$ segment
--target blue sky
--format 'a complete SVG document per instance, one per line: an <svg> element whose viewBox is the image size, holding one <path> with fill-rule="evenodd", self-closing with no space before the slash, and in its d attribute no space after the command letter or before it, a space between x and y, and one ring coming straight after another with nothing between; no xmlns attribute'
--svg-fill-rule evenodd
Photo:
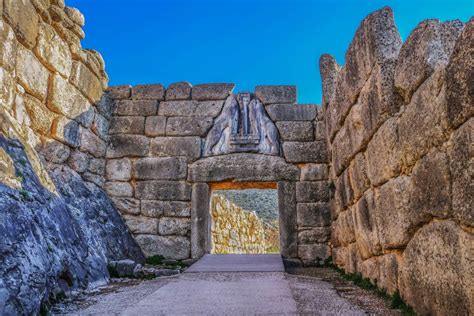
<svg viewBox="0 0 474 316"><path fill-rule="evenodd" d="M84 47L97 49L104 57L111 85L153 83L162 83L166 86L172 82L187 81L193 84L215 82L232 82L236 84L236 91L252 91L258 84L293 84L298 86L298 103L321 103L321 86L318 65L319 56L324 53L331 53L342 64L345 52L360 21L369 13L387 5L392 7L401 36L405 40L413 28L423 19L432 18L443 20L459 19L465 22L474 14L474 0L389 1L367 0L161 0L66 0L67 5L79 8L86 17Z"/></svg>

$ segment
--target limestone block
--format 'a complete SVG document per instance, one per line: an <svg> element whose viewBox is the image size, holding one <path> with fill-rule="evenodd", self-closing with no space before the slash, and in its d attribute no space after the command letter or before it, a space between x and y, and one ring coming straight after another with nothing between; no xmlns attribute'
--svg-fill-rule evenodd
<svg viewBox="0 0 474 316"><path fill-rule="evenodd" d="M317 114L317 105L313 104L273 104L265 107L268 114L273 121L311 121L315 119Z"/></svg>
<svg viewBox="0 0 474 316"><path fill-rule="evenodd" d="M474 66L474 50L472 46L474 39L474 20L472 17L464 28L455 46L446 70L446 82L448 113L449 122L452 127L457 127L474 114L474 95L472 81L472 77Z"/></svg>
<svg viewBox="0 0 474 316"><path fill-rule="evenodd" d="M302 244L298 246L298 257L302 260L304 265L318 265L323 263L331 254L331 250L329 246L325 244Z"/></svg>
<svg viewBox="0 0 474 316"><path fill-rule="evenodd" d="M334 57L328 54L324 54L320 56L319 63L320 74L322 79L323 100L323 104L327 107L331 102L334 97L336 83L338 74L340 67L337 63Z"/></svg>
<svg viewBox="0 0 474 316"><path fill-rule="evenodd" d="M8 110L12 110L14 104L15 98L15 84L16 80L12 73L8 72L0 66L0 100L2 107Z"/></svg>
<svg viewBox="0 0 474 316"><path fill-rule="evenodd" d="M349 173L346 169L341 175L334 180L335 188L335 194L334 198L336 209L336 211L344 210L350 205L352 205L354 200L354 196L349 177Z"/></svg>
<svg viewBox="0 0 474 316"><path fill-rule="evenodd" d="M109 134L143 134L145 127L145 117L141 116L122 116L118 117L113 117L110 122Z"/></svg>
<svg viewBox="0 0 474 316"><path fill-rule="evenodd" d="M89 153L95 157L103 157L106 152L107 144L101 139L96 135L89 130L81 127L80 130L80 150Z"/></svg>
<svg viewBox="0 0 474 316"><path fill-rule="evenodd" d="M38 38L38 43L35 48L35 53L42 62L50 69L59 73L67 78L71 75L72 59L70 50L68 46L50 25L42 23Z"/></svg>
<svg viewBox="0 0 474 316"><path fill-rule="evenodd" d="M191 98L191 89L192 87L190 83L186 82L177 82L179 83L174 83L168 86L167 90L166 91L166 100L187 100Z"/></svg>
<svg viewBox="0 0 474 316"><path fill-rule="evenodd" d="M103 186L105 182L105 178L103 176L97 175L93 173L87 171L82 174L82 177L85 181L93 183L99 187L101 187Z"/></svg>
<svg viewBox="0 0 474 316"><path fill-rule="evenodd" d="M338 214L337 218L332 224L333 232L332 230L333 236L332 234L334 244L339 246L340 245L346 246L352 243L356 242L355 229L354 222L354 218L353 214L354 210L355 209L351 208Z"/></svg>
<svg viewBox="0 0 474 316"><path fill-rule="evenodd" d="M31 2L32 1L4 1L3 16L8 23L12 26L20 42L28 48L32 50L36 43L39 30L39 16Z"/></svg>
<svg viewBox="0 0 474 316"><path fill-rule="evenodd" d="M329 226L331 222L331 216L330 211L329 204L325 203L297 203L297 224L302 227L315 226L323 227L324 226Z"/></svg>
<svg viewBox="0 0 474 316"><path fill-rule="evenodd" d="M400 292L407 303L416 308L416 312L422 315L444 315L448 314L461 315L468 315L473 311L472 288L474 278L472 266L472 246L474 242L473 234L463 230L452 221L432 222L419 229L403 253L403 264L401 268L400 283Z"/></svg>
<svg viewBox="0 0 474 316"><path fill-rule="evenodd" d="M314 135L316 140L326 141L327 140L326 133L326 126L325 121L315 121L314 124Z"/></svg>
<svg viewBox="0 0 474 316"><path fill-rule="evenodd" d="M189 202L171 201L144 200L143 200L141 202L141 214L150 217L155 217L157 218L163 215L165 216L178 217L191 217L191 206Z"/></svg>
<svg viewBox="0 0 474 316"><path fill-rule="evenodd" d="M62 142L74 148L78 147L80 143L80 127L78 123L63 116L59 116L54 119L51 129L51 134L53 138Z"/></svg>
<svg viewBox="0 0 474 316"><path fill-rule="evenodd" d="M279 222L280 244L280 252L283 257L288 258L298 258L298 251L297 244L298 246L297 225L297 214L296 191L294 182L286 182L282 181L278 183L278 188Z"/></svg>
<svg viewBox="0 0 474 316"><path fill-rule="evenodd" d="M77 122L86 128L91 128L94 121L95 115L95 109L94 107L90 107L84 112L83 112L73 119Z"/></svg>
<svg viewBox="0 0 474 316"><path fill-rule="evenodd" d="M330 228L328 227L318 227L316 228L306 229L299 232L298 235L298 243L301 244L310 244L325 243L329 240L330 234Z"/></svg>
<svg viewBox="0 0 474 316"><path fill-rule="evenodd" d="M109 130L109 120L105 117L102 115L98 113L94 113L94 119L92 124L91 129L94 133L104 140L108 140Z"/></svg>
<svg viewBox="0 0 474 316"><path fill-rule="evenodd" d="M140 200L135 199L131 198L124 198L112 197L111 199L115 207L119 210L121 214L127 214L136 215L140 214Z"/></svg>
<svg viewBox="0 0 474 316"><path fill-rule="evenodd" d="M73 64L72 71L70 79L71 83L79 89L91 102L95 102L99 101L103 93L103 88L102 83L98 77L86 66L82 62L74 61Z"/></svg>
<svg viewBox="0 0 474 316"><path fill-rule="evenodd" d="M410 202L411 208L420 212L442 218L451 214L451 194L449 190L451 179L449 172L449 164L447 155L441 152L433 151L425 156L417 163L413 169L412 174L413 189L410 193Z"/></svg>
<svg viewBox="0 0 474 316"><path fill-rule="evenodd" d="M192 258L200 258L206 253L210 252L211 248L209 237L211 234L211 225L209 213L210 209L210 191L209 186L205 183L194 183L192 188L191 213L191 254Z"/></svg>
<svg viewBox="0 0 474 316"><path fill-rule="evenodd" d="M296 103L297 96L296 86L286 86L282 85L278 86L277 85L273 86L255 86L255 94L258 99L264 104L286 103L291 104Z"/></svg>
<svg viewBox="0 0 474 316"><path fill-rule="evenodd" d="M152 158L145 158L137 159L133 164L133 175L134 179L141 180L173 180L186 179L187 168L187 164L185 158L175 157L154 157Z"/></svg>
<svg viewBox="0 0 474 316"><path fill-rule="evenodd" d="M28 93L40 99L41 101L45 99L48 87L48 81L49 73L47 69L41 64L32 52L26 49L19 45L17 58L16 71L17 77L20 83L25 89Z"/></svg>
<svg viewBox="0 0 474 316"><path fill-rule="evenodd" d="M0 41L3 45L0 45L0 65L4 68L9 72L13 72L16 68L17 52L17 47L18 43L16 39L15 34L12 29L4 20L0 19ZM1 4L0 9L1 11Z"/></svg>
<svg viewBox="0 0 474 316"><path fill-rule="evenodd" d="M465 225L474 226L474 185L473 176L474 154L474 118L471 118L454 132L452 139L452 145L449 149L450 163L450 171L452 179L452 211L455 218ZM443 189L441 185L438 190Z"/></svg>
<svg viewBox="0 0 474 316"><path fill-rule="evenodd" d="M227 98L232 92L235 86L234 84L224 83L213 83L209 84L204 84L194 85L192 89L192 99L197 100L223 100Z"/></svg>
<svg viewBox="0 0 474 316"><path fill-rule="evenodd" d="M159 106L158 113L159 115L168 116L203 116L216 117L221 111L225 101L219 100L204 101L188 100L182 100L180 101L171 101L161 102Z"/></svg>
<svg viewBox="0 0 474 316"><path fill-rule="evenodd" d="M196 160L200 157L201 153L201 139L198 137L155 137L151 142L151 156L181 156L185 157L190 161Z"/></svg>
<svg viewBox="0 0 474 316"><path fill-rule="evenodd" d="M89 161L89 156L85 153L82 152L78 150L72 150L68 159L68 165L74 170L79 173L83 173L84 172L88 169Z"/></svg>
<svg viewBox="0 0 474 316"><path fill-rule="evenodd" d="M190 242L188 238L180 236L167 236L145 235L138 235L135 239L147 257L157 255L161 255L168 259L180 260L190 258Z"/></svg>
<svg viewBox="0 0 474 316"><path fill-rule="evenodd" d="M287 162L296 163L319 163L328 162L328 155L326 142L322 141L317 141L313 142L283 142L283 153L285 158Z"/></svg>
<svg viewBox="0 0 474 316"><path fill-rule="evenodd" d="M35 98L25 94L24 100L24 104L27 112L30 118L31 124L31 128L36 132L42 135L46 135L49 134L53 121L56 115L49 110L46 106Z"/></svg>
<svg viewBox="0 0 474 316"><path fill-rule="evenodd" d="M48 107L53 111L64 115L70 119L75 119L88 110L91 106L89 102L78 90L59 75L54 75L52 82L50 93L48 99Z"/></svg>
<svg viewBox="0 0 474 316"><path fill-rule="evenodd" d="M198 161L189 166L188 180L192 182L216 182L229 180L242 182L249 181L295 181L299 179L299 169L295 166L287 163L280 157L264 155L241 153L210 157Z"/></svg>
<svg viewBox="0 0 474 316"><path fill-rule="evenodd" d="M68 17L69 18L75 23L82 27L85 23L85 19L83 15L78 9L71 7L66 7L65 6L64 11Z"/></svg>
<svg viewBox="0 0 474 316"><path fill-rule="evenodd" d="M89 162L88 171L100 175L105 175L106 161L105 159L99 158L91 158Z"/></svg>
<svg viewBox="0 0 474 316"><path fill-rule="evenodd" d="M109 97L116 100L120 100L127 99L131 97L131 86L129 85L118 85L120 86L115 86L109 87L106 91Z"/></svg>
<svg viewBox="0 0 474 316"><path fill-rule="evenodd" d="M107 151L106 158L119 158L128 156L131 157L142 157L148 155L149 149L150 140L146 136L138 135L114 135L109 137L109 145Z"/></svg>
<svg viewBox="0 0 474 316"><path fill-rule="evenodd" d="M70 154L70 148L67 146L55 140L50 139L42 147L42 148L41 152L46 160L53 163L61 164L65 162L68 158Z"/></svg>
<svg viewBox="0 0 474 316"><path fill-rule="evenodd" d="M163 85L159 84L147 84L143 85L139 85L132 87L132 90L131 95L132 99L153 100L164 100L165 93L165 89Z"/></svg>
<svg viewBox="0 0 474 316"><path fill-rule="evenodd" d="M166 136L205 136L208 131L212 127L213 121L212 117L171 117L167 119L166 128Z"/></svg>
<svg viewBox="0 0 474 316"><path fill-rule="evenodd" d="M107 180L125 181L129 181L131 178L131 163L130 159L126 158L120 159L111 159L107 160L106 169L106 176Z"/></svg>
<svg viewBox="0 0 474 316"><path fill-rule="evenodd" d="M16 172L15 165L13 160L7 152L2 148L0 148L0 182L5 185L9 186L16 189L20 189L22 185L20 179L16 176Z"/></svg>
<svg viewBox="0 0 474 316"><path fill-rule="evenodd" d="M131 185L129 183L125 182L106 182L104 186L104 189L109 196L114 197L133 197L133 189Z"/></svg>
<svg viewBox="0 0 474 316"><path fill-rule="evenodd" d="M378 280L377 285L383 289L387 291L387 293L392 294L398 290L398 285L400 264L402 260L401 256L396 254L388 254L379 258L377 262L380 268L380 271Z"/></svg>
<svg viewBox="0 0 474 316"><path fill-rule="evenodd" d="M431 75L435 68L444 67L448 64L449 58L453 50L455 43L463 28L463 23L459 20L442 23L438 20L425 20L418 24L401 47L395 73L395 87L403 98L405 103L409 103L411 96L421 83Z"/></svg>
<svg viewBox="0 0 474 316"><path fill-rule="evenodd" d="M330 201L329 200L329 187L328 182L324 181L320 182L314 182L306 181L302 182L296 182L296 198L298 203L326 202Z"/></svg>
<svg viewBox="0 0 474 316"><path fill-rule="evenodd" d="M166 217L162 217L159 221L159 226L158 231L160 235L172 235L185 236L189 234L191 226L190 225L190 218L180 218Z"/></svg>
<svg viewBox="0 0 474 316"><path fill-rule="evenodd" d="M173 201L191 201L191 186L185 182L181 181L138 181L135 188L135 196L140 199L155 199Z"/></svg>
<svg viewBox="0 0 474 316"><path fill-rule="evenodd" d="M313 123L308 121L281 121L276 123L281 139L285 141L314 141L314 136Z"/></svg>
<svg viewBox="0 0 474 316"><path fill-rule="evenodd" d="M149 116L156 115L158 106L158 102L154 100L118 100L114 109L113 114L117 115L130 116Z"/></svg>
<svg viewBox="0 0 474 316"><path fill-rule="evenodd" d="M157 234L158 230L158 224L157 219L140 216L123 215L125 222L131 233L136 234Z"/></svg>
<svg viewBox="0 0 474 316"><path fill-rule="evenodd" d="M148 116L150 117L146 117L145 123L145 127L144 131L145 135L150 136L163 136L165 135L166 123L166 117L164 116Z"/></svg>
<svg viewBox="0 0 474 316"><path fill-rule="evenodd" d="M316 181L327 180L328 178L329 168L327 164L321 164L309 163L301 166L301 176L300 180L303 181Z"/></svg>
<svg viewBox="0 0 474 316"><path fill-rule="evenodd" d="M366 190L370 187L370 183L369 179L367 175L367 169L365 155L364 153L358 153L352 161L350 166L348 170L350 182L350 185L353 191L355 201L358 200Z"/></svg>

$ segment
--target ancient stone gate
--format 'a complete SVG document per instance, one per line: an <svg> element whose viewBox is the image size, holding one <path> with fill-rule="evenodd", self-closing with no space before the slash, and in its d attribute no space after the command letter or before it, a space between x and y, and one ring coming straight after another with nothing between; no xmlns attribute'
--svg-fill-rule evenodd
<svg viewBox="0 0 474 316"><path fill-rule="evenodd" d="M105 189L123 215L128 226L147 255L159 254L170 258L182 259L199 257L210 251L210 191L216 187L252 187L271 186L278 189L282 256L292 258L299 258L309 263L327 258L330 254L328 243L330 232L330 221L327 155L323 123L320 119L320 108L315 105L296 105L296 89L292 86L259 86L254 93L232 94L233 84L206 84L192 87L186 83L176 83L165 89L161 85L123 86L111 88L108 95L113 99L115 110L111 121Z"/></svg>

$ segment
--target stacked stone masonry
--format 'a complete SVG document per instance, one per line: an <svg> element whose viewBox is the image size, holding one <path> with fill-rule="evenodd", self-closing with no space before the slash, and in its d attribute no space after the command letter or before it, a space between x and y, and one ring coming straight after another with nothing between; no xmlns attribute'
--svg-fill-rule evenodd
<svg viewBox="0 0 474 316"><path fill-rule="evenodd" d="M359 26L346 54L344 66L339 66L331 56L323 55L320 60L327 138L331 154L330 178L334 182L335 192L332 210L332 253L335 263L349 272L359 272L390 293L399 290L403 298L421 314L445 315L450 314L465 315L474 313L472 286L474 281L473 230L474 219L473 142L474 94L473 90L474 36L474 19L468 22L428 20L421 22L403 43L395 26L391 9L384 8L369 15Z"/></svg>
<svg viewBox="0 0 474 316"><path fill-rule="evenodd" d="M278 130L280 147L276 156L253 153L225 153L204 158L204 148L211 129L226 116L224 109L236 95L232 95L234 84L203 84L192 86L185 82L170 85L166 90L161 84L110 87L107 96L113 99L114 109L110 123L109 140L106 156L106 181L104 188L122 214L127 224L147 256L160 255L175 259L186 259L201 251L193 251L192 213L197 211L192 207L193 185L197 183L208 185L218 182L275 182L284 181L292 184L294 198L289 199L294 221L282 224L290 227L293 249L286 256L301 259L309 265L325 259L331 254L327 244L330 234L329 192L326 141L320 107L312 104L296 105L296 89L292 86L259 86L251 96L263 104L266 114Z"/></svg>

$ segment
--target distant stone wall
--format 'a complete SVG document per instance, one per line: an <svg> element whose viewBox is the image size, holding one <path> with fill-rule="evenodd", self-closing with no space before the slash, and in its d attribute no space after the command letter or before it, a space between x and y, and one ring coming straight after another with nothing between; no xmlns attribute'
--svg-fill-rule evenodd
<svg viewBox="0 0 474 316"><path fill-rule="evenodd" d="M399 290L404 298L421 314L445 315L449 314L466 315L474 312L472 285L474 280L473 231L474 218L473 143L474 119L473 62L474 20L465 25L459 21L441 22L434 20L421 21L403 44L395 25L391 9L385 8L373 13L363 20L349 47L342 68L330 55L322 55L320 62L323 83L325 119L331 158L331 177L335 186L331 243L334 262L349 272L359 272L390 293Z"/></svg>
<svg viewBox="0 0 474 316"><path fill-rule="evenodd" d="M109 131L110 139L107 151L106 182L104 188L112 198L144 251L149 256L157 254L176 259L184 259L191 256L192 232L192 208L193 184L227 181L275 182L287 181L286 189L281 187L282 197L287 196L281 203L289 203L288 211L295 220L282 224L291 226L294 250L290 257L299 257L309 264L328 257L331 253L327 243L330 223L328 173L324 123L318 105L296 105L296 89L292 86L259 86L252 95L232 95L234 84L204 84L192 86L184 82L170 85L166 90L162 85L119 86L110 88L108 95L114 99L114 109ZM259 124L261 138L259 147L240 152L226 152L233 149L219 142L229 141L231 124L233 98L251 97L250 107L251 123ZM261 146L274 143L277 139L280 144L275 148ZM257 100L263 104L264 114L256 106ZM252 150L268 150L267 154L256 153ZM210 146L207 142L210 138L214 141Z"/></svg>
<svg viewBox="0 0 474 316"><path fill-rule="evenodd" d="M278 233L278 228L269 226L253 212L242 208L228 200L224 196L217 194L213 194L211 200L211 208L212 226L211 224L212 244L211 253L220 254L235 254L239 253L248 254L259 254L266 253L269 248L279 247L279 239L277 245L272 244L274 232Z"/></svg>

